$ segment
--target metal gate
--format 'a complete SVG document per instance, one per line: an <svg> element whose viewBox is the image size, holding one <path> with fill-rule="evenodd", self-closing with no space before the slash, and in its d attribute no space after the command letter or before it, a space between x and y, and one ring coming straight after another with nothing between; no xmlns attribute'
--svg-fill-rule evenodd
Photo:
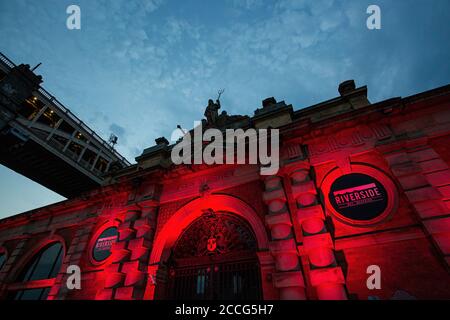
<svg viewBox="0 0 450 320"><path fill-rule="evenodd" d="M183 300L220 300L235 299L239 300L246 299L261 299L260 276L260 271L258 261L253 259L245 261L231 261L198 266L184 267L173 269L169 271L169 295L170 299Z"/></svg>

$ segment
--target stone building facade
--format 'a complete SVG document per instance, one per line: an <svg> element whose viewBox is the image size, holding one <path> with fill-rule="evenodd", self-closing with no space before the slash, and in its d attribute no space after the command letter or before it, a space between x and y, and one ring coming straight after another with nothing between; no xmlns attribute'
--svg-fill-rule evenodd
<svg viewBox="0 0 450 320"><path fill-rule="evenodd" d="M367 87L356 88L352 80L339 85L339 97L299 110L269 97L251 117L220 114L208 125L220 128L276 128L280 130L280 169L275 176L261 176L259 165L172 165L170 158L171 145L163 137L136 158L136 164L109 173L107 185L71 199L0 220L0 299L311 299L450 299L450 85L404 98L394 98L372 104L367 100ZM69 289L67 283L73 273L67 272L71 265L78 266L81 273L81 289ZM372 280L380 272L381 288L369 288Z"/></svg>

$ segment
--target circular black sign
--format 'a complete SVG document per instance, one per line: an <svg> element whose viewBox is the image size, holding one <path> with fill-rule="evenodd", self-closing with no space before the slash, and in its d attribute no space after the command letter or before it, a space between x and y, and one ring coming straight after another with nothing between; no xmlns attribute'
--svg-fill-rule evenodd
<svg viewBox="0 0 450 320"><path fill-rule="evenodd" d="M112 244L116 241L118 233L116 227L111 227L104 230L97 239L92 250L93 259L98 262L102 262L110 256Z"/></svg>
<svg viewBox="0 0 450 320"><path fill-rule="evenodd" d="M329 195L329 200L335 211L344 217L352 220L363 221L373 220L382 214L386 209L388 203L387 192L383 185L375 179L367 175L358 173L355 173L342 176L335 180L331 186Z"/></svg>

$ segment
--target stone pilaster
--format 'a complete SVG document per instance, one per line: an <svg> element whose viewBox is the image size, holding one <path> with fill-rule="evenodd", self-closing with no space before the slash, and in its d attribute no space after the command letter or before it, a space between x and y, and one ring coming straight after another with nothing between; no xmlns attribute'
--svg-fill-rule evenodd
<svg viewBox="0 0 450 320"><path fill-rule="evenodd" d="M75 234L65 255L59 273L57 274L55 282L50 290L47 300L64 300L68 298L71 290L66 287L67 280L70 275L67 274L67 268L71 265L81 266L81 261L87 250L89 244L90 236L94 226L95 220L79 227L75 233ZM83 283L85 275L81 269L81 279Z"/></svg>
<svg viewBox="0 0 450 320"><path fill-rule="evenodd" d="M29 238L24 238L19 241L15 247L13 251L8 253L7 260L3 266L0 272L0 299L5 299L6 295L8 294L7 290L8 280L8 275L14 268L19 259L23 255L23 251L26 244Z"/></svg>
<svg viewBox="0 0 450 320"><path fill-rule="evenodd" d="M271 241L269 244L269 250L275 261L276 272L272 275L273 284L279 291L280 299L291 300L306 299L304 281L295 240L285 192L282 182L282 178L275 176L265 177L265 190L263 198L268 207L268 214L265 219L271 233Z"/></svg>
<svg viewBox="0 0 450 320"><path fill-rule="evenodd" d="M142 209L135 206L127 210L124 221L118 226L119 236L118 241L113 245L111 263L105 270L105 283L104 288L97 295L96 299L107 299L128 300L141 299L144 297L144 293L148 279L147 272L147 266L152 244L155 227L155 221L157 206Z"/></svg>
<svg viewBox="0 0 450 320"><path fill-rule="evenodd" d="M147 300L154 300L157 298L161 299L165 297L166 295L168 277L167 268L159 263L148 265L147 271L148 275L148 280L147 285L145 290L144 299Z"/></svg>
<svg viewBox="0 0 450 320"><path fill-rule="evenodd" d="M267 251L258 251L257 254L260 266L261 276L262 298L265 300L274 300L278 299L278 293L276 289L274 289L273 280L273 275L276 274L276 270L274 261L273 257L271 253Z"/></svg>
<svg viewBox="0 0 450 320"><path fill-rule="evenodd" d="M288 192L289 201L295 206L296 212L293 213L293 217L300 227L300 229L297 239L302 239L303 244L299 248L300 253L306 256L309 262L309 270L310 283L316 290L318 299L323 300L343 300L347 299L344 276L341 267L337 265L334 252L334 242L325 224L325 217L323 208L319 201L318 194L312 175L311 169L307 161L302 161L295 164L296 170L290 170L286 177L285 183L289 186L290 192Z"/></svg>

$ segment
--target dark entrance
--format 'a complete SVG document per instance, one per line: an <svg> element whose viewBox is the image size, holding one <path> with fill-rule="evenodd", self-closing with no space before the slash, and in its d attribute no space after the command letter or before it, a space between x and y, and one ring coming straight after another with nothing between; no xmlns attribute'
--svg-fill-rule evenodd
<svg viewBox="0 0 450 320"><path fill-rule="evenodd" d="M233 215L225 213L216 213L209 211L193 222L180 237L175 246L168 264L168 291L170 299L190 300L237 299L261 299L260 270L256 253L257 247L255 238L252 231L245 221Z"/></svg>

